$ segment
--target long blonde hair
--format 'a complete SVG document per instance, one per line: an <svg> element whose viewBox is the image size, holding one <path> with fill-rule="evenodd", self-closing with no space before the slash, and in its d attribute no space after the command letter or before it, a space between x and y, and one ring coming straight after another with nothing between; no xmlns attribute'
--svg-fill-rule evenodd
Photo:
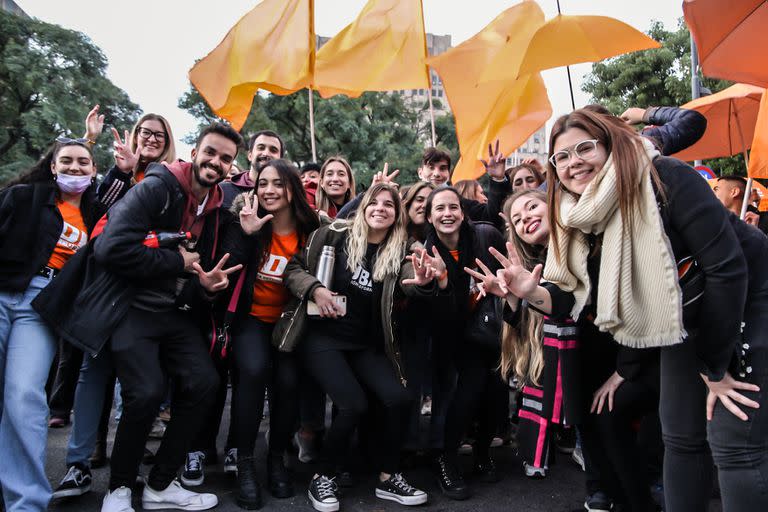
<svg viewBox="0 0 768 512"><path fill-rule="evenodd" d="M349 188L344 197L344 205L356 196L356 184L353 171L347 160L343 156L336 155L326 159L322 165L320 172L320 178L315 198L316 209L320 211L328 212L332 202L322 187L325 170L329 164L336 162L341 163L346 169L349 179Z"/></svg>
<svg viewBox="0 0 768 512"><path fill-rule="evenodd" d="M383 191L389 192L395 205L395 221L377 251L375 263L372 272L374 281L381 282L389 275L398 275L404 257L407 237L406 233L403 208L398 192L392 185L385 183L378 183L371 186L362 198L357 213L352 222L345 249L347 256L347 266L352 273L364 261L368 245L368 231L369 227L366 221L365 210L379 193Z"/></svg>
<svg viewBox="0 0 768 512"><path fill-rule="evenodd" d="M516 329L505 322L502 335L500 369L502 377L507 378L512 372L519 380L539 386L544 365L543 352L543 315L529 308L523 308L520 313L520 323ZM525 242L518 236L511 223L511 206L519 198L525 196L533 196L546 203L547 197L543 192L533 188L516 192L509 197L504 204L502 211L507 221L509 241L513 244L523 266L530 271L538 264L543 262L545 252Z"/></svg>

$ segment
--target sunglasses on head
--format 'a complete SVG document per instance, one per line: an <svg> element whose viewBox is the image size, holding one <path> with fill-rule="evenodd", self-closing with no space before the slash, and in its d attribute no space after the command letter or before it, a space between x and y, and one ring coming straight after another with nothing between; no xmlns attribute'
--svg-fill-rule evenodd
<svg viewBox="0 0 768 512"><path fill-rule="evenodd" d="M60 144L77 144L82 145L88 147L85 145L91 142L89 139L83 138L71 138L63 136L60 136L55 139L55 141Z"/></svg>

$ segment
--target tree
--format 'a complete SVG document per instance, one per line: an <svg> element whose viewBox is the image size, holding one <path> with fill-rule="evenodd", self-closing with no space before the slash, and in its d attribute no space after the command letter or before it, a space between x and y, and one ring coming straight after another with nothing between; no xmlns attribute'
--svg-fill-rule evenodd
<svg viewBox="0 0 768 512"><path fill-rule="evenodd" d="M676 31L667 31L660 22L653 22L647 34L662 44L660 48L627 54L611 59L593 64L592 71L586 78L581 90L590 94L592 102L602 104L615 114L619 115L629 107L671 106L684 104L691 100L690 32L681 18ZM744 159L741 155L732 157L709 160L705 163L723 175L735 174L745 175ZM701 84L713 92L717 92L731 85L729 81L702 77Z"/></svg>
<svg viewBox="0 0 768 512"><path fill-rule="evenodd" d="M79 137L83 134L85 116L94 104L100 104L106 123L120 127L132 126L139 113L139 107L130 101L126 93L105 77L107 61L103 53L84 34L32 19L19 17L0 10L0 183L6 182L39 159L56 137L62 134ZM104 166L111 160L111 134L105 132L96 148L96 161Z"/></svg>
<svg viewBox="0 0 768 512"><path fill-rule="evenodd" d="M380 171L386 161L392 169L401 169L400 183L409 183L418 180L416 173L424 147L428 145L429 121L427 116L426 129L418 110L405 105L400 95L376 92L366 92L358 98L352 99L340 95L329 99L322 99L315 92L314 99L317 154L320 161L331 155L341 154L347 158L355 171L357 183L367 185L375 172ZM286 96L259 93L255 96L250 114L241 131L246 136L258 130L270 129L279 133L285 142L288 158L300 163L312 160L308 108L308 94L305 90ZM191 86L179 101L179 107L186 110L196 118L202 126L218 119L197 91ZM440 116L438 124L441 144L454 154L458 153L453 122ZM244 158L239 161L242 166L248 166Z"/></svg>

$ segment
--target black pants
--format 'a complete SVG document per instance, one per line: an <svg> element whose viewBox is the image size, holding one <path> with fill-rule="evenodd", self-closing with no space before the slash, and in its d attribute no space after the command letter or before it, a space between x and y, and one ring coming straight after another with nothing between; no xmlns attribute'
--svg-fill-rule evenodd
<svg viewBox="0 0 768 512"><path fill-rule="evenodd" d="M201 429L192 444L191 451L201 451L206 453L215 454L217 450L216 443L225 406L230 375L232 376L234 389L235 373L232 369L231 357L223 359L214 356L212 360L218 376L216 398L213 406ZM235 424L233 419L236 414L236 403L233 395L230 406L230 426L224 448L225 452L234 447L234 434Z"/></svg>
<svg viewBox="0 0 768 512"><path fill-rule="evenodd" d="M650 491L651 482L648 477L648 468L650 460L655 453L644 453L638 443L637 433L633 430L633 423L647 415L655 416L658 405L658 371L650 371L646 374L634 381L624 381L614 395L614 408L610 412L606 403L601 414L593 415L597 433L600 437L601 446L610 465L610 470L605 473L611 473L620 487L620 493L616 493L614 489L604 489L616 498L623 497L630 511L643 512L653 509Z"/></svg>
<svg viewBox="0 0 768 512"><path fill-rule="evenodd" d="M179 311L156 313L131 308L112 334L111 347L114 366L122 388L123 412L117 431L111 461L110 491L122 486L132 488L143 454L143 448L160 405L165 397L168 376L173 379L172 417L161 445L156 455L156 463L149 474L148 485L157 490L165 489L174 478L215 399L217 375L206 349L203 338L193 315Z"/></svg>
<svg viewBox="0 0 768 512"><path fill-rule="evenodd" d="M60 338L58 353L56 374L49 399L50 413L51 417L59 417L68 419L73 406L75 389L76 388L83 357L82 351Z"/></svg>
<svg viewBox="0 0 768 512"><path fill-rule="evenodd" d="M298 414L298 369L293 355L279 352L270 344L274 324L269 324L249 316L233 334L233 359L237 376L234 388L234 402L238 405L233 419L235 423L234 438L239 457L252 456L263 414L265 390L270 387L270 454L282 454L288 447Z"/></svg>
<svg viewBox="0 0 768 512"><path fill-rule="evenodd" d="M486 457L498 422L499 413L498 402L498 394L494 393L497 388L491 380L499 378L495 368L498 362L498 352L481 347L468 347L462 347L456 362L458 377L456 388L448 410L445 425L445 453L450 458L455 458L463 436L474 419L478 419L478 428L474 450L476 457Z"/></svg>
<svg viewBox="0 0 768 512"><path fill-rule="evenodd" d="M400 381L391 362L382 351L366 348L355 350L330 350L314 353L306 349L317 340L311 333L304 342L305 347L302 353L304 365L332 400L338 411L326 436L322 452L322 474L333 475L338 468L346 466L351 437L368 407L366 389L381 402L384 410L378 458L379 471L394 474L398 469L404 431L403 418L411 399L410 394Z"/></svg>

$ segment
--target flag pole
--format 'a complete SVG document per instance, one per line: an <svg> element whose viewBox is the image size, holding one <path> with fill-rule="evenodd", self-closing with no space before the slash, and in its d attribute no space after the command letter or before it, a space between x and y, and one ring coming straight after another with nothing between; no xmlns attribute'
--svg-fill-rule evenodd
<svg viewBox="0 0 768 512"><path fill-rule="evenodd" d="M425 64L428 81L428 90L427 88L431 128L431 136L432 146L436 147L436 135L434 115L432 89L431 68ZM428 58L427 42L423 4L423 0L419 0L422 23L422 29L424 36L424 59Z"/></svg>
<svg viewBox="0 0 768 512"><path fill-rule="evenodd" d="M567 76L568 80L570 96L572 106L572 110L575 110L575 103L573 89L571 74L570 70L570 66L566 65ZM560 1L557 0L558 15L561 15Z"/></svg>
<svg viewBox="0 0 768 512"><path fill-rule="evenodd" d="M312 88L308 88L309 106L310 135L311 141L311 150L312 154L313 162L317 162L317 158L315 136L314 112L313 97L313 92Z"/></svg>
<svg viewBox="0 0 768 512"><path fill-rule="evenodd" d="M435 122L433 106L432 97L432 92L431 73L428 67L427 69L430 74L429 79L430 77L430 85L428 89L428 93L429 109L431 125L431 134L432 146L435 147L436 145L436 137Z"/></svg>
<svg viewBox="0 0 768 512"><path fill-rule="evenodd" d="M753 181L753 178L748 176L747 183L745 189L740 215L740 219L744 220L747 210L751 193ZM734 108L734 115L741 144L746 168L748 173L749 167L749 163L747 150L744 141L743 135L737 111Z"/></svg>

